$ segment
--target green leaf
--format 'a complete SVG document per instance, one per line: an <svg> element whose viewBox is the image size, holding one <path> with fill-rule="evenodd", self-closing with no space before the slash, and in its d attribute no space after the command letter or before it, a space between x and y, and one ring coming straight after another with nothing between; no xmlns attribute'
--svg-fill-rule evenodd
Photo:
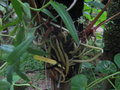
<svg viewBox="0 0 120 90"><path fill-rule="evenodd" d="M16 47L18 45L25 39L25 30L23 26L20 27L20 25L18 29L17 31L18 31L16 35L15 42L14 41Z"/></svg>
<svg viewBox="0 0 120 90"><path fill-rule="evenodd" d="M23 79L27 81L27 82L30 81L28 77L27 78L26 74L19 70L20 69L16 67L15 70L15 71L17 74L18 75Z"/></svg>
<svg viewBox="0 0 120 90"><path fill-rule="evenodd" d="M117 90L120 90L120 84L117 88Z"/></svg>
<svg viewBox="0 0 120 90"><path fill-rule="evenodd" d="M22 11L23 13L21 5L18 0L11 0L12 5L16 13L20 20L22 19Z"/></svg>
<svg viewBox="0 0 120 90"><path fill-rule="evenodd" d="M73 21L68 12L66 11L64 6L63 5L56 2L51 2L51 4L58 14L59 14L63 21L69 31L69 32L76 43L79 44L79 40L76 29L74 25Z"/></svg>
<svg viewBox="0 0 120 90"><path fill-rule="evenodd" d="M0 46L0 49L7 52L12 52L13 51L15 47L12 45L6 45L4 44Z"/></svg>
<svg viewBox="0 0 120 90"><path fill-rule="evenodd" d="M18 24L20 21L19 19L17 19L13 20L13 21L6 24L2 26L0 26L0 31L1 31L7 28L8 27Z"/></svg>
<svg viewBox="0 0 120 90"><path fill-rule="evenodd" d="M32 42L34 38L32 35L31 37L29 36L30 37L25 40L19 45L15 48L13 52L11 52L7 59L7 61L9 64L13 64L17 62L15 61L18 61L21 56L26 50Z"/></svg>
<svg viewBox="0 0 120 90"><path fill-rule="evenodd" d="M85 62L86 63L82 63L82 68L94 68L94 67L91 63Z"/></svg>
<svg viewBox="0 0 120 90"><path fill-rule="evenodd" d="M119 53L115 55L114 60L115 64L119 67L117 68L120 68L120 53Z"/></svg>
<svg viewBox="0 0 120 90"><path fill-rule="evenodd" d="M96 8L100 9L104 7L105 6L101 3L97 1L91 1L87 3L95 7Z"/></svg>
<svg viewBox="0 0 120 90"><path fill-rule="evenodd" d="M115 85L118 89L119 88L118 90L120 90L120 77L118 74L118 78L115 79Z"/></svg>
<svg viewBox="0 0 120 90"><path fill-rule="evenodd" d="M78 75L77 75L71 79L71 90L86 90L87 82L88 80L86 76L82 74Z"/></svg>
<svg viewBox="0 0 120 90"><path fill-rule="evenodd" d="M0 80L0 90L9 90L10 88L10 83L8 81L4 80Z"/></svg>
<svg viewBox="0 0 120 90"><path fill-rule="evenodd" d="M15 74L14 76L13 74L13 83L15 83L20 80L20 77L19 76Z"/></svg>
<svg viewBox="0 0 120 90"><path fill-rule="evenodd" d="M41 50L32 48L28 48L27 51L32 54L43 56L47 55L46 51L45 53L41 48Z"/></svg>
<svg viewBox="0 0 120 90"><path fill-rule="evenodd" d="M55 21L57 20L55 19L54 18L54 17L50 11L46 9L43 9L40 11L47 15Z"/></svg>
<svg viewBox="0 0 120 90"><path fill-rule="evenodd" d="M22 6L24 12L27 18L28 17L30 20L31 18L31 14L30 7L28 3L23 3Z"/></svg>
<svg viewBox="0 0 120 90"><path fill-rule="evenodd" d="M7 68L7 72L6 73L7 77L7 81L11 83L12 85L13 77L14 65L9 65Z"/></svg>
<svg viewBox="0 0 120 90"><path fill-rule="evenodd" d="M113 73L117 71L117 68L113 62L109 61L105 60L107 61L102 61L99 63L97 65L95 70L98 72L100 72L104 74L108 74Z"/></svg>
<svg viewBox="0 0 120 90"><path fill-rule="evenodd" d="M17 25L16 25L13 30L9 32L9 35L12 36L16 35L16 34L18 27Z"/></svg>

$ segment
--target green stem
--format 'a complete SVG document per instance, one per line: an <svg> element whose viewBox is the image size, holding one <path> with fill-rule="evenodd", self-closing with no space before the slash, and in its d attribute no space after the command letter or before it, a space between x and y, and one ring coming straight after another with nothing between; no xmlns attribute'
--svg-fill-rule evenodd
<svg viewBox="0 0 120 90"><path fill-rule="evenodd" d="M34 11L40 11L45 8L49 6L53 0L50 0L50 1L40 8L39 9L30 7L29 8ZM19 0L17 1L22 5L24 5L23 2L22 2Z"/></svg>
<svg viewBox="0 0 120 90"><path fill-rule="evenodd" d="M12 84L15 86L29 86L30 88L30 86L37 89L38 90L42 90L42 89L35 86L36 85L26 84Z"/></svg>
<svg viewBox="0 0 120 90"><path fill-rule="evenodd" d="M115 90L117 90L117 89L113 83L113 82L110 81L112 80L108 79L109 83L113 86Z"/></svg>
<svg viewBox="0 0 120 90"><path fill-rule="evenodd" d="M0 67L0 73L2 73L5 69L7 66L7 62L6 62L1 66Z"/></svg>
<svg viewBox="0 0 120 90"><path fill-rule="evenodd" d="M7 64L7 62L5 62L1 67L0 65L0 70L4 68Z"/></svg>
<svg viewBox="0 0 120 90"><path fill-rule="evenodd" d="M40 8L39 9L30 7L30 9L34 11L38 11L38 12L47 7L51 4L52 0L49 1L49 2Z"/></svg>
<svg viewBox="0 0 120 90"><path fill-rule="evenodd" d="M32 86L29 84L12 84L15 86Z"/></svg>
<svg viewBox="0 0 120 90"><path fill-rule="evenodd" d="M103 78L99 79L97 79L89 84L86 90L88 90L97 84L103 81L104 80L105 80L115 75L120 74L120 70L119 72L114 73Z"/></svg>

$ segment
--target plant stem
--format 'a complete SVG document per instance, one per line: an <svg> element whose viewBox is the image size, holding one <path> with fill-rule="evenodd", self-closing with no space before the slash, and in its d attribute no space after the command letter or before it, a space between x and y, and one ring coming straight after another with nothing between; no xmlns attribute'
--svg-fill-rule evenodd
<svg viewBox="0 0 120 90"><path fill-rule="evenodd" d="M49 6L51 4L52 0L49 1L49 2L40 8L39 9L30 7L31 10L36 11L40 11L45 8Z"/></svg>
<svg viewBox="0 0 120 90"><path fill-rule="evenodd" d="M7 62L5 62L1 67L0 65L0 70L4 68L7 64Z"/></svg>
<svg viewBox="0 0 120 90"><path fill-rule="evenodd" d="M113 83L112 83L110 79L108 79L109 83L113 86L115 90L117 90L117 89Z"/></svg>
<svg viewBox="0 0 120 90"><path fill-rule="evenodd" d="M115 75L120 74L120 70L119 72L116 72L103 78L99 79L97 79L89 84L86 90L88 90L97 84L103 81L104 80L105 80Z"/></svg>
<svg viewBox="0 0 120 90"><path fill-rule="evenodd" d="M26 84L14 84L12 85L19 86L30 86L37 89L38 90L42 90L42 89L35 86L36 85Z"/></svg>

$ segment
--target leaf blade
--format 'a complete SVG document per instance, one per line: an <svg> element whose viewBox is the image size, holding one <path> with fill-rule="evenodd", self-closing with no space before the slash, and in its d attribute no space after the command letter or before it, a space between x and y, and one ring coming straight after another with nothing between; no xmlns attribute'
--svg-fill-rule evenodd
<svg viewBox="0 0 120 90"><path fill-rule="evenodd" d="M14 52L11 52L7 59L8 64L14 64L16 61L17 59L18 61L21 55L22 55L32 42L34 38L33 36L32 36L28 38L19 45L12 51Z"/></svg>
<svg viewBox="0 0 120 90"><path fill-rule="evenodd" d="M76 43L79 44L79 40L76 29L73 22L71 17L70 16L67 11L66 11L64 6L56 2L51 2L51 4L58 14L59 14L63 21L69 31L69 32Z"/></svg>

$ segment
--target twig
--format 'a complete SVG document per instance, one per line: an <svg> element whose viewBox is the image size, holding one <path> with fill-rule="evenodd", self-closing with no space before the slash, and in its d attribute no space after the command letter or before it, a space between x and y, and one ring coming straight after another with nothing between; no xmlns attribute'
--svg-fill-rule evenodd
<svg viewBox="0 0 120 90"><path fill-rule="evenodd" d="M86 28L85 30L87 30L91 29L96 22L103 13L110 3L111 0L109 0L105 6L101 11L95 18Z"/></svg>
<svg viewBox="0 0 120 90"><path fill-rule="evenodd" d="M120 12L118 12L118 13L114 15L106 20L105 20L99 24L95 27L94 26L94 30L95 30L99 27L105 23L109 21L117 16L119 16L120 14Z"/></svg>
<svg viewBox="0 0 120 90"><path fill-rule="evenodd" d="M69 7L68 9L67 7L67 11L71 10L75 4L76 4L77 0L74 0L70 6Z"/></svg>
<svg viewBox="0 0 120 90"><path fill-rule="evenodd" d="M61 29L66 31L69 32L68 29L65 28L60 26L61 25L56 24L52 22L50 22L50 24L58 28L62 28ZM47 21L47 19L43 18L44 21Z"/></svg>

